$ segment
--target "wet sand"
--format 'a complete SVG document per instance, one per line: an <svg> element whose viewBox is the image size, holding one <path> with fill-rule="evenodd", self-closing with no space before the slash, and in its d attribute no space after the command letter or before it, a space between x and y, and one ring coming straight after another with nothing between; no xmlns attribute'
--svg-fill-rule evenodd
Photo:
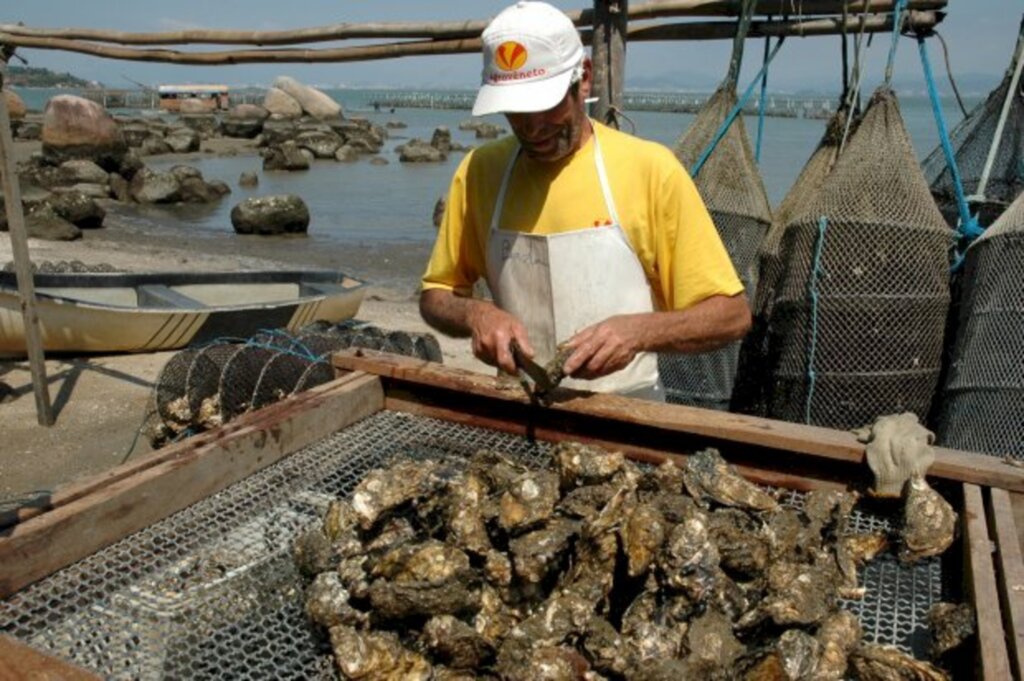
<svg viewBox="0 0 1024 681"><path fill-rule="evenodd" d="M146 415L152 387L162 367L174 352L124 355L48 358L47 367L50 394L58 418L55 425L48 428L37 425L30 373L26 361L0 361L0 510L83 476L99 473L151 450L144 436L135 437ZM419 316L417 283L430 250L428 243L360 244L328 249L307 243L302 237L242 237L232 234L214 238L190 239L187 233L145 228L136 208L107 202L108 216L103 229L83 231L83 239L71 242L28 240L32 261L80 261L88 265L106 263L126 271L219 271L295 267L333 267L370 282L358 318L388 329L423 332L430 330ZM217 139L205 141L200 152L165 157L184 163L212 154L255 154L255 147L247 140ZM439 336L446 364L486 372L491 370L472 356L468 341ZM37 142L18 142L16 155L25 160L40 147ZM12 259L10 239L0 235L0 266ZM167 220L168 209L159 210L160 219Z"/></svg>

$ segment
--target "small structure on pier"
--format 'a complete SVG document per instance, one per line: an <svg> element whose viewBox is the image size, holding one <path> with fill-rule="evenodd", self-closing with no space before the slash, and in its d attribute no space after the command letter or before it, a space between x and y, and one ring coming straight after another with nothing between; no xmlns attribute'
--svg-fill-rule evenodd
<svg viewBox="0 0 1024 681"><path fill-rule="evenodd" d="M160 109L168 111L180 111L182 100L189 99L199 100L207 110L225 110L229 108L229 89L227 85L214 85L184 84L182 85L160 85L158 89Z"/></svg>

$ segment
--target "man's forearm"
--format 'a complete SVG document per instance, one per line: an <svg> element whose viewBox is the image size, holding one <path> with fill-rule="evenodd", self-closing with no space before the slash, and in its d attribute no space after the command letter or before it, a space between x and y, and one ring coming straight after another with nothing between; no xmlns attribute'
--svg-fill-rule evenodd
<svg viewBox="0 0 1024 681"><path fill-rule="evenodd" d="M472 332L472 317L479 312L479 305L491 305L491 303L469 297L459 296L450 291L439 289L429 289L421 293L420 302L420 311L423 318L431 327L449 336L463 338L471 336Z"/></svg>
<svg viewBox="0 0 1024 681"><path fill-rule="evenodd" d="M740 294L733 297L713 296L685 310L661 312L635 315L642 350L653 352L700 353L717 349L743 337L750 328L751 317L748 303L744 295Z"/></svg>

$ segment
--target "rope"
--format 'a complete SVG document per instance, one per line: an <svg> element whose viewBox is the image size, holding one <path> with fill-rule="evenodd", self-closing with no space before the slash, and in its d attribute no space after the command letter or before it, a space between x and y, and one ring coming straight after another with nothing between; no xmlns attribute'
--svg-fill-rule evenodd
<svg viewBox="0 0 1024 681"><path fill-rule="evenodd" d="M925 80L943 151L952 180L956 196L960 218L957 231L962 241L968 244L984 232L978 224L976 216L971 216L964 191L960 174L940 104L939 95L934 81L924 36L917 37Z"/></svg>
<svg viewBox="0 0 1024 681"><path fill-rule="evenodd" d="M739 77L746 37L748 33L757 0L742 0L732 52L729 69L726 78L726 83L734 89Z"/></svg>
<svg viewBox="0 0 1024 681"><path fill-rule="evenodd" d="M1016 95L1024 65L1024 39L1020 39L1015 55L1016 64L1011 78L983 170L975 194L969 199L981 202L985 201L985 192L992 168L994 164L1005 126L1013 100ZM1022 21L1022 38L1024 38L1024 21Z"/></svg>
<svg viewBox="0 0 1024 681"><path fill-rule="evenodd" d="M859 93L862 82L865 44L864 39L864 33L866 22L868 4L865 4L860 17L860 27L855 41L853 73L853 86L849 91L845 100L845 104L848 111L843 133L837 153L841 155L845 147L854 118L859 114ZM870 46L870 39L867 45Z"/></svg>
<svg viewBox="0 0 1024 681"><path fill-rule="evenodd" d="M903 21L903 14L906 4L906 0L896 0L893 11L893 32L885 72L885 83L888 87L891 83L897 46Z"/></svg>
<svg viewBox="0 0 1024 681"><path fill-rule="evenodd" d="M763 73L761 80L761 86L759 99L758 116L758 122L755 149L755 163L759 164L760 160L765 119L767 80L767 69L762 69ZM770 37L766 35L764 47L763 63L768 59L770 46ZM767 21L771 22L771 16L769 16Z"/></svg>
<svg viewBox="0 0 1024 681"><path fill-rule="evenodd" d="M949 52L947 44L943 37L938 31L934 29L930 32L937 37L942 47L947 76L951 87L964 118L968 117L969 113L965 106L955 81L950 63Z"/></svg>
<svg viewBox="0 0 1024 681"><path fill-rule="evenodd" d="M750 98L757 83L761 78L785 41L781 36L759 72L751 82L737 103L723 121L713 138L701 154L694 166L691 173L694 178L698 175L701 169L719 143L723 139L729 128Z"/></svg>
<svg viewBox="0 0 1024 681"><path fill-rule="evenodd" d="M818 231L811 273L808 284L811 307L811 323L808 356L807 375L807 394L804 413L804 423L811 424L811 411L817 376L815 368L815 359L818 336L818 317L819 301L818 280L821 274L821 261L828 221L827 216L821 215L818 222Z"/></svg>

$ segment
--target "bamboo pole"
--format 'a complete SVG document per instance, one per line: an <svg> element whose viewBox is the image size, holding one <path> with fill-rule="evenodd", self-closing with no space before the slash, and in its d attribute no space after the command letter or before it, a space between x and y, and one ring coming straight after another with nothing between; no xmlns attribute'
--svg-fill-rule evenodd
<svg viewBox="0 0 1024 681"><path fill-rule="evenodd" d="M623 89L628 7L628 0L595 0L594 9L594 24L592 36L593 87L592 96L597 99L590 113L595 119L618 128L618 114L623 108Z"/></svg>
<svg viewBox="0 0 1024 681"><path fill-rule="evenodd" d="M68 51L121 60L201 65L256 63L334 63L388 59L401 57L480 52L480 38L452 40L396 42L355 47L312 49L261 49L197 52L162 49L141 49L103 46L80 41L51 38L36 38L0 33L0 43L16 47ZM629 26L626 37L631 41L703 40L731 39L735 36L736 23L723 21ZM843 30L843 20L837 17L787 21L753 22L747 37L782 36L796 36L803 37L840 34ZM928 30L934 28L944 15L940 12L916 11L909 14L905 26L912 30ZM867 33L888 32L892 29L891 15L867 17L862 30ZM846 22L846 31L861 30L860 17L850 17ZM592 31L583 30L580 35L586 45L591 42Z"/></svg>
<svg viewBox="0 0 1024 681"><path fill-rule="evenodd" d="M19 301L22 313L27 352L29 360L38 421L40 425L49 426L55 423L49 396L44 354L35 303L34 283L27 241L27 234L18 178L16 173L13 155L14 148L9 114L6 99L2 94L3 84L6 78L7 61L0 56L0 178L4 194L9 233L18 287Z"/></svg>
<svg viewBox="0 0 1024 681"><path fill-rule="evenodd" d="M276 31L210 30L141 33L82 28L37 28L11 24L0 24L0 33L27 38L48 38L136 45L196 44L287 45L353 39L392 38L444 40L479 37L489 20L468 21L427 22L339 23L325 26ZM736 17L739 5L735 0L655 0L630 7L628 18L634 20L679 16L705 16ZM758 15L796 15L807 17L823 14L842 14L844 0L759 0L754 11ZM849 13L870 12L885 12L893 10L894 0L850 0L847 4ZM909 0L906 8L914 10L935 10L944 8L948 0ZM594 11L585 9L565 13L577 26L591 26L594 22Z"/></svg>

